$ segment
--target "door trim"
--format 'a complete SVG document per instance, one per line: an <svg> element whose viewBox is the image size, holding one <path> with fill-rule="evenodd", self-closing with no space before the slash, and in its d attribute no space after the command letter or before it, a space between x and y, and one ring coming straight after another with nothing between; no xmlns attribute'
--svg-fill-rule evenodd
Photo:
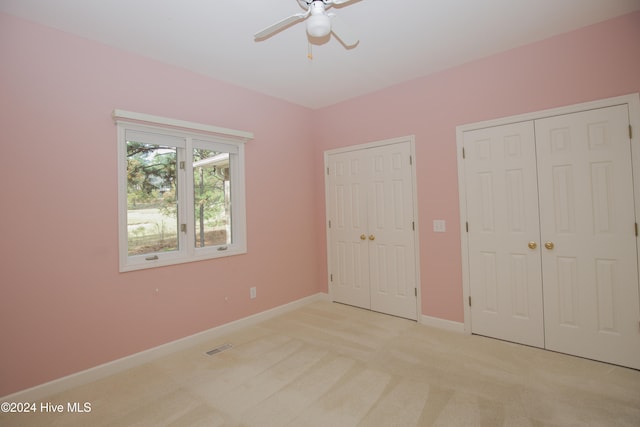
<svg viewBox="0 0 640 427"><path fill-rule="evenodd" d="M415 224L414 237L415 272L417 295L416 302L417 306L416 308L417 322L421 322L422 314L420 268L420 250L418 211L418 201L415 144L415 135L406 136L383 140L348 146L324 151L323 155L324 159L324 163L323 172L325 184L325 229L327 249L327 260L326 264L327 270L327 284L329 297L332 302L334 300L332 292L331 279L331 255L330 251L331 245L330 233L328 221L330 214L328 201L330 196L329 192L327 168L328 168L330 155L396 144L408 142L412 159L411 177L413 186L413 216Z"/></svg>
<svg viewBox="0 0 640 427"><path fill-rule="evenodd" d="M627 105L629 112L629 121L633 130L631 141L632 163L636 221L640 212L640 93L626 95L560 107L490 120L456 126L456 141L459 197L462 270L464 325L464 332L471 335L471 312L469 304L470 288L468 243L468 235L466 231L467 218L465 177L462 151L464 139L464 132L509 124L546 118L555 116L620 105ZM636 245L640 254L639 244L640 240L636 236Z"/></svg>

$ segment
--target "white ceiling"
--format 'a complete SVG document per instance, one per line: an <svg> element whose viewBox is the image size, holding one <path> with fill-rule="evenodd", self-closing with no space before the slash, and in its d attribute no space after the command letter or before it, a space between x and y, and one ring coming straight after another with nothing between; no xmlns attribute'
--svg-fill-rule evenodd
<svg viewBox="0 0 640 427"><path fill-rule="evenodd" d="M303 11L296 0L0 0L0 11L40 23L190 70L311 108L323 107L405 81L452 67L484 56L503 51L640 9L640 0L360 0L332 9L361 41L355 48L347 50L334 38L319 44L309 44L304 23L299 23L263 41L254 41L253 34L283 18ZM307 58L311 45L313 60Z"/></svg>

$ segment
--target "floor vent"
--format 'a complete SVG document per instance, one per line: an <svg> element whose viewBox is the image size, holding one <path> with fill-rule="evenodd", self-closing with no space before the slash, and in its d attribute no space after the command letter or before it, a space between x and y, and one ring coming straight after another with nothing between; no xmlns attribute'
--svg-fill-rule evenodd
<svg viewBox="0 0 640 427"><path fill-rule="evenodd" d="M207 355L214 355L221 352L229 349L232 348L232 345L227 343L206 352Z"/></svg>

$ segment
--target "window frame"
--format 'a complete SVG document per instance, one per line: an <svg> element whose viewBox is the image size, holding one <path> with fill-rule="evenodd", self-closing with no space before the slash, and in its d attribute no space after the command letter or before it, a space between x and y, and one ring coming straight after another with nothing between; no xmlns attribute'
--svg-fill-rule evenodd
<svg viewBox="0 0 640 427"><path fill-rule="evenodd" d="M125 272L245 254L247 250L245 181L245 143L254 138L252 133L179 120L120 110L114 110L113 115L117 127L118 187L119 272ZM177 163L184 162L184 167L176 167L178 179L177 189L178 197L178 250L168 252L157 252L135 255L128 255L128 242L127 131L147 133L152 133L174 141L177 151ZM204 148L210 149L229 153L230 176L231 233L232 239L230 244L202 247L196 247L195 212L194 201L193 148ZM180 230L180 224L186 224L186 232Z"/></svg>

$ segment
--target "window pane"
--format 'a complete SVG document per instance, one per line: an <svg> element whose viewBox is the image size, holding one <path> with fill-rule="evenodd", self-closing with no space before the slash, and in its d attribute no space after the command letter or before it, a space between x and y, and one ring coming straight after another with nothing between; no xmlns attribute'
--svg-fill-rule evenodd
<svg viewBox="0 0 640 427"><path fill-rule="evenodd" d="M127 217L128 255L137 255L178 250L177 201L177 177L176 173L177 155L177 149L173 147L131 141L127 141Z"/></svg>
<svg viewBox="0 0 640 427"><path fill-rule="evenodd" d="M230 190L230 170L229 153L202 149L193 149L194 192L195 244L196 248L229 244L232 242L231 233Z"/></svg>

